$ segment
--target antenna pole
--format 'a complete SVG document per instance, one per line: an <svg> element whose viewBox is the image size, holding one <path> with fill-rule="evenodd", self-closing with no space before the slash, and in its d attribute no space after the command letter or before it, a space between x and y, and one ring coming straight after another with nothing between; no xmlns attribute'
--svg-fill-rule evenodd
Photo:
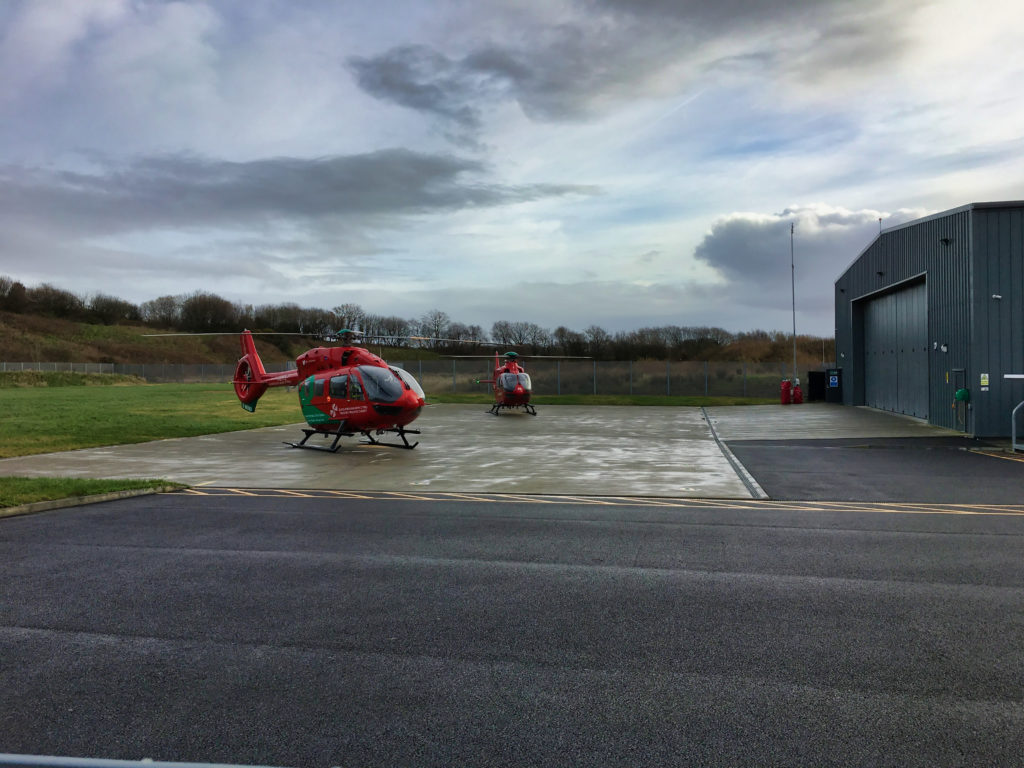
<svg viewBox="0 0 1024 768"><path fill-rule="evenodd" d="M797 358L796 335L795 295L795 271L794 248L794 232L795 224L791 221L791 277L792 299L793 335L793 380L795 385L797 378Z"/></svg>

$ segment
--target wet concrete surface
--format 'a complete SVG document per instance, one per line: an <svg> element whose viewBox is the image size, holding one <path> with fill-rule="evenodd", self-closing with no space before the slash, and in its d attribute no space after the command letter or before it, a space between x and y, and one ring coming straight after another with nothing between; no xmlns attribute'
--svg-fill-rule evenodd
<svg viewBox="0 0 1024 768"><path fill-rule="evenodd" d="M1018 502L1024 495L1024 461L1003 461L967 450L986 446L957 432L928 425L920 420L867 409L820 404L707 408L540 406L537 417L514 411L491 416L483 405L429 405L413 426L421 430L415 450L362 444L358 438L343 438L338 453L291 448L286 443L300 439L303 424L0 460L0 475L162 478L194 485L241 488L637 496L685 498L758 498Z"/></svg>
<svg viewBox="0 0 1024 768"><path fill-rule="evenodd" d="M520 412L487 413L486 405L430 405L412 426L421 430L418 446L412 450L362 444L358 438L343 438L338 453L291 448L284 443L303 437L298 425L0 460L0 475L119 477L157 477L190 484L250 488L266 488L474 492L740 498L753 496L714 438L699 408L540 406L536 417ZM330 445L316 436L309 442Z"/></svg>

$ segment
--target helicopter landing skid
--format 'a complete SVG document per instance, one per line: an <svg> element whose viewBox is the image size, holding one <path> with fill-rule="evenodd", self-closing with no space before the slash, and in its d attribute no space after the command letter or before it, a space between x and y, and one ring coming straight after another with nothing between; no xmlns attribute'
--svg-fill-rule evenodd
<svg viewBox="0 0 1024 768"><path fill-rule="evenodd" d="M304 438L297 443L285 441L285 444L295 448L301 448L332 452L336 452L340 449L339 442L342 436L355 436L356 432L340 430L331 432L311 429L303 429ZM410 444L405 434L420 434L419 430L406 430L401 428L376 430L376 434L380 435L386 432L395 432L402 438L403 444L381 442L375 439L369 431L361 433L368 439L362 444L368 444L409 449L415 448L418 442ZM309 445L305 444L313 434L319 434L328 437L335 437L330 446Z"/></svg>
<svg viewBox="0 0 1024 768"><path fill-rule="evenodd" d="M394 432L400 436L404 444L391 443L387 443L376 440L370 432L362 432L368 440L362 444L369 444L408 449L414 449L418 444L418 442L410 444L408 440L405 436L407 434L420 434L420 430L408 430L400 427L398 428L376 430L375 434L380 435L386 432Z"/></svg>
<svg viewBox="0 0 1024 768"><path fill-rule="evenodd" d="M340 446L338 444L341 437L354 435L356 433L344 431L327 432L311 429L303 429L305 436L299 443L285 441L285 444L295 448L301 448L332 452L337 452ZM314 445L307 445L306 443L313 434L319 434L325 437L334 436L334 440L329 447Z"/></svg>
<svg viewBox="0 0 1024 768"><path fill-rule="evenodd" d="M533 405L529 404L529 403L521 405L508 405L495 403L487 412L495 415L499 415L501 409L512 409L523 408L526 413L530 415L536 416L537 412Z"/></svg>

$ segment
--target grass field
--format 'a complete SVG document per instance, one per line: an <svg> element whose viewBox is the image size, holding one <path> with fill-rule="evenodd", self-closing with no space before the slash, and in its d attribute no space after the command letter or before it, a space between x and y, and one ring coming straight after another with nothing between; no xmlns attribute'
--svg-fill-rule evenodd
<svg viewBox="0 0 1024 768"><path fill-rule="evenodd" d="M0 422L0 458L170 438L193 436L298 422L302 420L296 395L281 388L270 389L260 401L255 413L248 413L241 408L229 384L160 384L128 386L51 386L0 388L0 411L5 415Z"/></svg>
<svg viewBox="0 0 1024 768"><path fill-rule="evenodd" d="M9 373L0 375L0 458L247 429L302 421L296 395L282 388L269 390L253 413L247 413L240 406L229 384L170 384L148 385L118 377L94 374L34 373L30 375ZM130 489L176 485L164 480L94 480L78 478L0 477L0 509L34 502Z"/></svg>
<svg viewBox="0 0 1024 768"><path fill-rule="evenodd" d="M37 502L73 497L82 497L127 490L173 488L181 485L162 480L138 479L43 478L0 477L0 510Z"/></svg>

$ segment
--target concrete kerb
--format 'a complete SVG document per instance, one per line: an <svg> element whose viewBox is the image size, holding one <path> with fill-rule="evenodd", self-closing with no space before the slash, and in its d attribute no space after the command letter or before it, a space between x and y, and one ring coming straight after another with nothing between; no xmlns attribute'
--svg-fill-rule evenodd
<svg viewBox="0 0 1024 768"><path fill-rule="evenodd" d="M0 518L27 515L55 509L78 506L146 495L170 492L183 489L181 485L168 484L151 488L135 489L83 496L74 496L31 503L12 507L0 508Z"/></svg>

